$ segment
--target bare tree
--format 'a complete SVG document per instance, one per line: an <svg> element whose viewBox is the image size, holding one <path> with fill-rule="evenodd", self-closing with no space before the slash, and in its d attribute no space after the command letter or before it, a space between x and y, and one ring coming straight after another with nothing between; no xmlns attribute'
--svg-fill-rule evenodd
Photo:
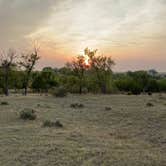
<svg viewBox="0 0 166 166"><path fill-rule="evenodd" d="M16 61L17 55L15 50L11 49L10 48L7 52L3 51L1 51L0 56L0 67L2 68L4 75L4 92L7 97L9 94L8 83L9 85L9 71L10 71L12 67L16 66Z"/></svg>
<svg viewBox="0 0 166 166"><path fill-rule="evenodd" d="M23 84L24 91L24 95L27 95L27 91L30 79L31 73L35 66L37 62L40 58L40 56L38 54L39 49L35 47L34 46L34 51L33 53L24 55L23 53L22 58L22 62L21 60L20 64L25 70L25 76Z"/></svg>

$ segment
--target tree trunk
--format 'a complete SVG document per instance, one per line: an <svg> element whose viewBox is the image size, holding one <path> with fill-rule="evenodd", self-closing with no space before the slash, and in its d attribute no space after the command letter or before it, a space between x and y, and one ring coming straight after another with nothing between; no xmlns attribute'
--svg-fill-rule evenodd
<svg viewBox="0 0 166 166"><path fill-rule="evenodd" d="M27 78L24 83L24 90L23 95L27 96L25 95L27 95L28 83L29 82L28 79L29 78Z"/></svg>
<svg viewBox="0 0 166 166"><path fill-rule="evenodd" d="M5 79L4 92L6 96L9 96L8 83L8 69L5 69Z"/></svg>
<svg viewBox="0 0 166 166"><path fill-rule="evenodd" d="M26 97L27 93L27 86L25 86L24 90L24 94Z"/></svg>
<svg viewBox="0 0 166 166"><path fill-rule="evenodd" d="M101 87L101 92L104 94L106 94L107 91L106 84L103 84Z"/></svg>
<svg viewBox="0 0 166 166"><path fill-rule="evenodd" d="M80 85L79 88L79 94L82 94L82 85Z"/></svg>
<svg viewBox="0 0 166 166"><path fill-rule="evenodd" d="M27 93L28 85L29 83L30 71L28 71L27 76L25 79L24 86L24 94L26 97Z"/></svg>

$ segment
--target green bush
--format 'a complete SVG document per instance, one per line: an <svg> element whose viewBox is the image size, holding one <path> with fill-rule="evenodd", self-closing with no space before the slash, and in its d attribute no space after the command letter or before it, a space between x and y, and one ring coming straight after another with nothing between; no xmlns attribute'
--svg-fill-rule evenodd
<svg viewBox="0 0 166 166"><path fill-rule="evenodd" d="M151 103L149 102L145 105L148 107L152 107L155 106Z"/></svg>
<svg viewBox="0 0 166 166"><path fill-rule="evenodd" d="M146 89L147 92L158 92L159 90L159 86L157 80L151 79L149 79Z"/></svg>
<svg viewBox="0 0 166 166"><path fill-rule="evenodd" d="M151 96L152 94L152 92L148 92L148 95Z"/></svg>
<svg viewBox="0 0 166 166"><path fill-rule="evenodd" d="M82 104L78 103L74 103L69 106L72 108L76 108L74 109L79 108L83 108L85 106Z"/></svg>
<svg viewBox="0 0 166 166"><path fill-rule="evenodd" d="M3 101L2 100L1 105L9 105L9 103L5 101Z"/></svg>
<svg viewBox="0 0 166 166"><path fill-rule="evenodd" d="M63 124L59 121L54 121L56 122L53 121L47 120L43 122L43 127L55 127L62 128L63 126Z"/></svg>
<svg viewBox="0 0 166 166"><path fill-rule="evenodd" d="M128 77L115 81L115 83L116 87L121 91L125 91L129 92L129 95L133 94L136 95L140 94L142 90L142 88L139 83L139 82L131 78L127 78Z"/></svg>
<svg viewBox="0 0 166 166"><path fill-rule="evenodd" d="M112 110L112 108L110 107L105 107L105 110L108 111Z"/></svg>
<svg viewBox="0 0 166 166"><path fill-rule="evenodd" d="M162 79L158 81L159 91L162 92L166 92L166 78L164 79Z"/></svg>
<svg viewBox="0 0 166 166"><path fill-rule="evenodd" d="M58 97L63 97L67 96L67 92L65 88L61 87L53 89L51 93L52 93L53 96Z"/></svg>
<svg viewBox="0 0 166 166"><path fill-rule="evenodd" d="M28 108L24 109L24 110L20 112L20 118L26 120L35 120L37 117L34 110L32 109L26 109Z"/></svg>

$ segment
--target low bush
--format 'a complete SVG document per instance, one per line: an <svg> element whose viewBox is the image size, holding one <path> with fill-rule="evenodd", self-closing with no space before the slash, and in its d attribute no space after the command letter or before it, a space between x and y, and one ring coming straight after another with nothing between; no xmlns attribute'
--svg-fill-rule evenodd
<svg viewBox="0 0 166 166"><path fill-rule="evenodd" d="M152 92L148 92L148 95L151 96L152 94Z"/></svg>
<svg viewBox="0 0 166 166"><path fill-rule="evenodd" d="M146 105L146 106L151 107L155 106L151 103L149 101Z"/></svg>
<svg viewBox="0 0 166 166"><path fill-rule="evenodd" d="M74 103L69 106L72 108L76 108L74 109L79 108L83 108L85 106L82 104L78 103Z"/></svg>
<svg viewBox="0 0 166 166"><path fill-rule="evenodd" d="M59 121L54 121L56 122L53 121L47 120L43 122L43 127L53 127L62 128L63 126L63 124Z"/></svg>
<svg viewBox="0 0 166 166"><path fill-rule="evenodd" d="M41 104L37 104L37 107L41 107Z"/></svg>
<svg viewBox="0 0 166 166"><path fill-rule="evenodd" d="M1 105L9 105L9 103L5 101L3 101L2 100Z"/></svg>
<svg viewBox="0 0 166 166"><path fill-rule="evenodd" d="M26 120L35 120L37 117L34 110L32 109L24 109L24 110L20 112L20 118Z"/></svg>
<svg viewBox="0 0 166 166"><path fill-rule="evenodd" d="M110 107L105 107L105 110L108 111L112 110L112 108Z"/></svg>
<svg viewBox="0 0 166 166"><path fill-rule="evenodd" d="M58 97L63 97L67 96L67 92L65 88L61 87L53 89L51 93L52 93L53 96Z"/></svg>
<svg viewBox="0 0 166 166"><path fill-rule="evenodd" d="M132 95L132 92L128 92L127 95Z"/></svg>

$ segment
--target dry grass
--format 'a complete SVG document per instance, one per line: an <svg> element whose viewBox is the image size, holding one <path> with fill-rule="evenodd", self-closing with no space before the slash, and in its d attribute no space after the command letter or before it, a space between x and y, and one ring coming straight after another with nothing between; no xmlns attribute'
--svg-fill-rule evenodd
<svg viewBox="0 0 166 166"><path fill-rule="evenodd" d="M82 166L143 166L164 166L166 162L166 112L165 99L166 95L162 95L162 99L157 93L151 96L145 95L138 96L118 95L70 95L65 98L56 98L49 96L39 96L33 95L25 97L21 96L0 97L0 102L4 100L11 104L4 106L0 104L0 166L28 166L32 165L37 166L55 166ZM35 109L38 118L34 121L24 121L19 119L19 112L25 108ZM60 120L64 126L63 128L42 128L42 122L46 120L54 121L56 119ZM69 106L73 103L82 103L87 107L77 110ZM146 107L147 102L153 103L155 107ZM105 111L106 107L111 109L111 111Z"/></svg>

